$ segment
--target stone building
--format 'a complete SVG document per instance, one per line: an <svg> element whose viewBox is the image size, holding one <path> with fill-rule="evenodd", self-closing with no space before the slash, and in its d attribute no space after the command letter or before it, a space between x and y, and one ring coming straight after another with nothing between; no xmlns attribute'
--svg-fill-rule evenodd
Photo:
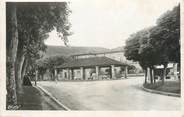
<svg viewBox="0 0 184 117"><path fill-rule="evenodd" d="M167 66L166 75L167 75L165 80L170 81L175 81L180 79L180 69L178 63L169 63ZM162 65L158 65L156 66L155 67L155 74L156 80L161 80L162 72L164 68L164 66Z"/></svg>

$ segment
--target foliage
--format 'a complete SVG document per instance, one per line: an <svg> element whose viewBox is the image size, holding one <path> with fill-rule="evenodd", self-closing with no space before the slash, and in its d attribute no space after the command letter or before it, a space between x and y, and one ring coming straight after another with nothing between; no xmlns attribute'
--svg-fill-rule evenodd
<svg viewBox="0 0 184 117"><path fill-rule="evenodd" d="M46 49L46 45L44 43L45 39L49 38L48 37L48 33L53 30L56 29L58 33L58 35L63 41L67 42L67 36L70 35L69 28L70 28L70 24L68 21L68 16L70 12L66 2L59 2L61 3L50 2L48 3L46 2L42 3L19 3L17 6L18 10L18 14L17 16L19 21L20 21L18 26L20 38L19 39L21 43L18 45L22 46L23 50L25 51L26 55L25 55L28 60L29 64L29 69L30 71L35 70L36 66L34 64L36 61L42 57L42 53L47 50ZM52 67L51 65L48 66Z"/></svg>
<svg viewBox="0 0 184 117"><path fill-rule="evenodd" d="M139 61L140 57L138 52L139 52L140 45L139 42L139 37L138 39L137 34L134 34L132 35L127 39L125 49L125 56L128 60Z"/></svg>
<svg viewBox="0 0 184 117"><path fill-rule="evenodd" d="M46 47L44 44L44 40L47 39L48 35L49 32L56 28L57 31L59 36L65 41L67 41L66 35L67 37L69 34L69 29L70 25L68 21L68 15L70 11L69 10L66 2L62 2L58 3L53 2L49 3L45 2L43 3L21 3L17 4L17 16L18 20L19 38L21 44L26 51L28 58L34 58L38 59L40 58L39 53L40 55L40 51L45 51Z"/></svg>
<svg viewBox="0 0 184 117"><path fill-rule="evenodd" d="M72 58L68 58L64 56L53 56L51 57L50 57L42 59L36 61L36 65L38 69L39 73L43 75L46 71L48 68L50 71L50 72L54 73L54 68L57 66L62 64L67 61L71 59Z"/></svg>
<svg viewBox="0 0 184 117"><path fill-rule="evenodd" d="M152 28L153 27L145 29L144 29L130 36L130 38L126 41L125 52L125 56L128 60L139 61L140 64L143 68L144 69L148 66L152 66L154 62L153 60L154 54L154 50L153 46L149 43L149 39L150 31Z"/></svg>
<svg viewBox="0 0 184 117"><path fill-rule="evenodd" d="M69 60L71 58L69 58L62 56L52 56L50 57L41 59L36 62L36 63L38 67L47 68L53 68L58 65L60 65Z"/></svg>
<svg viewBox="0 0 184 117"><path fill-rule="evenodd" d="M161 57L166 59L162 60L160 60L164 62L169 61L180 63L180 5L179 5L175 7L174 7L172 11L169 11L162 15L157 21L157 25L153 31L151 32L151 36L150 36L152 39L151 44L152 42L153 46L157 47L158 50L156 51L160 52L160 55L164 57Z"/></svg>
<svg viewBox="0 0 184 117"><path fill-rule="evenodd" d="M152 67L155 65L159 65L161 64L166 65L169 61L178 62L180 61L180 17L179 13L180 13L179 5L172 10L173 11L168 11L157 20L157 24L156 26L141 30L134 34L130 36L126 42L125 51L125 56L128 60L139 61L140 65L145 69L147 67Z"/></svg>

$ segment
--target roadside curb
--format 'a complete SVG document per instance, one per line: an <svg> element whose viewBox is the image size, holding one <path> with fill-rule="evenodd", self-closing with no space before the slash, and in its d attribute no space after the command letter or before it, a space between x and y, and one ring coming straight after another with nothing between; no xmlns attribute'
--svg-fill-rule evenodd
<svg viewBox="0 0 184 117"><path fill-rule="evenodd" d="M146 88L143 86L142 85L142 89L145 91L152 93L160 94L163 95L177 97L181 97L180 94L172 93L160 91L150 89Z"/></svg>
<svg viewBox="0 0 184 117"><path fill-rule="evenodd" d="M72 109L70 109L60 102L50 93L40 86L36 85L38 86L33 86L40 89L54 101L60 106L64 108L66 111L70 111Z"/></svg>

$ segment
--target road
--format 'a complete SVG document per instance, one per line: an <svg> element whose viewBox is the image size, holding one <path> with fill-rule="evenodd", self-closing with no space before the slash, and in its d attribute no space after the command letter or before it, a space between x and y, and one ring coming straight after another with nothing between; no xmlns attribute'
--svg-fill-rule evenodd
<svg viewBox="0 0 184 117"><path fill-rule="evenodd" d="M75 82L57 82L59 83L46 81L38 82L39 85L49 92L63 104L72 110L180 110L180 103L181 99L178 97L174 97L157 94L149 93L150 92L145 92L141 87L144 81L144 78L139 77L135 77L133 78L125 79L121 80L101 81L97 81Z"/></svg>

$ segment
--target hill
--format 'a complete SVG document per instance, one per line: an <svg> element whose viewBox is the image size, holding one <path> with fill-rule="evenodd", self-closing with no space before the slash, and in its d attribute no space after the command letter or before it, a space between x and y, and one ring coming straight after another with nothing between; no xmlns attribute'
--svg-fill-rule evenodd
<svg viewBox="0 0 184 117"><path fill-rule="evenodd" d="M111 51L124 51L124 46L120 46L122 47L119 47L111 49Z"/></svg>
<svg viewBox="0 0 184 117"><path fill-rule="evenodd" d="M101 47L79 47L71 46L73 47L59 46L48 46L45 55L44 53L44 57L56 56L57 55L64 56L68 56L74 54L86 53L99 52L103 52L110 51L110 49L108 49Z"/></svg>

